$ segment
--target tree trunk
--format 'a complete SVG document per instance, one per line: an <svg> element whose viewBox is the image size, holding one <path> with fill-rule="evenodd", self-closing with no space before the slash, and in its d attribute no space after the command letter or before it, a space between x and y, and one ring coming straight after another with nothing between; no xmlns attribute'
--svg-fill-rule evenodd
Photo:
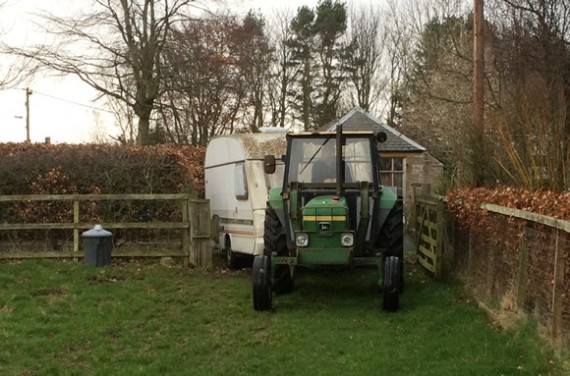
<svg viewBox="0 0 570 376"><path fill-rule="evenodd" d="M150 142L150 118L152 110L152 107L147 108L146 105L137 115L139 116L138 129L137 141L137 145L148 145Z"/></svg>

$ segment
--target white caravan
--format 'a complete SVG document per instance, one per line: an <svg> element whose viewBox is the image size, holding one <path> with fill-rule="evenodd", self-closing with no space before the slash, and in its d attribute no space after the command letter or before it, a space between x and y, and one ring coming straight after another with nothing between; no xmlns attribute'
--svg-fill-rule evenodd
<svg viewBox="0 0 570 376"><path fill-rule="evenodd" d="M239 255L263 255L263 239L265 212L269 190L282 185L283 165L278 165L275 174L268 175L264 173L263 160L265 155L272 154L279 160L286 151L286 135L283 129L259 133L218 136L212 139L207 146L205 157L205 197L209 199L215 240L226 254L228 267L235 268L239 266Z"/></svg>

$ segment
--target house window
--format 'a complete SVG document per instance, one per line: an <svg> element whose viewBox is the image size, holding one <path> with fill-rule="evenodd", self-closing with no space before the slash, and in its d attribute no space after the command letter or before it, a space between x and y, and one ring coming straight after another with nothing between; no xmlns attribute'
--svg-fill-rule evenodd
<svg viewBox="0 0 570 376"><path fill-rule="evenodd" d="M403 195L404 166L404 158L386 157L380 157L380 180L381 184L385 186L396 187L398 195Z"/></svg>

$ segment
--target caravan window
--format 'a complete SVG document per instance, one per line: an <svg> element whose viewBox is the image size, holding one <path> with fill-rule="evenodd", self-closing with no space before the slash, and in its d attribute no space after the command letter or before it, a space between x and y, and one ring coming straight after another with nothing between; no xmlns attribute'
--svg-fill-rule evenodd
<svg viewBox="0 0 570 376"><path fill-rule="evenodd" d="M248 189L246 175L245 164L242 162L235 164L234 177L234 189L235 195L238 200L248 200Z"/></svg>

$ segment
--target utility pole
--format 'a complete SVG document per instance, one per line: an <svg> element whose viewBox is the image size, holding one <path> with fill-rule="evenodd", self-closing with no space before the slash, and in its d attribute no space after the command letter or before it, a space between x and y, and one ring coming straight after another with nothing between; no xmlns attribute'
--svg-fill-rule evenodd
<svg viewBox="0 0 570 376"><path fill-rule="evenodd" d="M30 96L32 95L32 91L28 88L25 89L26 93L26 100L25 104L26 108L26 142L29 143L31 142L30 137Z"/></svg>
<svg viewBox="0 0 570 376"><path fill-rule="evenodd" d="M472 140L474 149L472 157L472 170L475 186L481 186L484 184L487 159L486 152L486 145L484 139L485 132L484 115L484 0L474 0L474 9L473 72L473 118L474 126L473 130L474 136Z"/></svg>
<svg viewBox="0 0 570 376"><path fill-rule="evenodd" d="M484 31L484 0L474 0L474 41L473 54L474 58L473 77L473 111L475 127L477 132L483 135L485 126L484 125Z"/></svg>

